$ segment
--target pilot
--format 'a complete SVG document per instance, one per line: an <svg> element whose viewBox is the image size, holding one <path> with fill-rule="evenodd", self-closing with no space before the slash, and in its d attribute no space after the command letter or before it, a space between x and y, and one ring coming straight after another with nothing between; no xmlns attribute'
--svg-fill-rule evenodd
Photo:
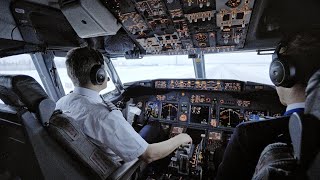
<svg viewBox="0 0 320 180"><path fill-rule="evenodd" d="M61 109L67 115L75 119L77 123L81 126L83 131L90 140L106 152L108 156L120 162L124 161L128 162L133 160L139 158L148 163L165 157L175 150L180 145L189 143L192 141L191 137L187 134L182 133L170 139L158 143L148 144L133 128L126 120L123 116L121 111L117 110L112 103L104 101L99 94L99 92L107 87L107 81L109 80L104 69L104 62L102 54L98 51L87 47L76 48L69 51L66 58L66 64L68 76L70 77L75 87L73 92L61 98L57 103L56 109Z"/></svg>
<svg viewBox="0 0 320 180"><path fill-rule="evenodd" d="M243 123L237 126L227 147L224 155L223 160L218 169L216 180L243 179L251 179L254 173L260 154L267 145L272 143L279 142L290 143L290 138L288 134L288 123L290 115L295 112L300 113L304 112L305 90L309 79L314 72L320 68L320 63L319 59L320 55L320 35L319 31L309 30L290 35L281 42L277 47L275 52L272 57L269 72L272 82L276 85L276 89L281 103L287 107L285 112L282 117L270 120L266 120L255 122L249 122Z"/></svg>

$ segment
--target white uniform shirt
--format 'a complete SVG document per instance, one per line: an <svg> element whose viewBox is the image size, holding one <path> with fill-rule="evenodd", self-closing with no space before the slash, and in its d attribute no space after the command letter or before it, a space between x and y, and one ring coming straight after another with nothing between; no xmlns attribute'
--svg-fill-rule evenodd
<svg viewBox="0 0 320 180"><path fill-rule="evenodd" d="M289 104L286 109L286 112L291 110L301 108L305 108L305 102L301 102L303 103L297 103Z"/></svg>
<svg viewBox="0 0 320 180"><path fill-rule="evenodd" d="M109 111L106 104L104 104L98 92L88 89L79 87L75 87L74 92L63 97L57 102L56 109L60 109L67 115L75 119L77 123L81 126L84 133L88 136L90 140L102 149L111 157L116 160L120 161L121 159L127 162L131 161L137 158L146 151L148 144L132 127L125 119L121 111L117 110Z"/></svg>

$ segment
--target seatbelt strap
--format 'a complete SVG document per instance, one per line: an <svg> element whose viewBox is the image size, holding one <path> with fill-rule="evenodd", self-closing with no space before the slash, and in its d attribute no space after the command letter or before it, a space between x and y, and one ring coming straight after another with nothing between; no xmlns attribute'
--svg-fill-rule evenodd
<svg viewBox="0 0 320 180"><path fill-rule="evenodd" d="M114 110L119 110L113 103L109 101L105 101L105 100L102 95L100 95L101 99L102 99L103 103L107 105L107 108L110 112Z"/></svg>

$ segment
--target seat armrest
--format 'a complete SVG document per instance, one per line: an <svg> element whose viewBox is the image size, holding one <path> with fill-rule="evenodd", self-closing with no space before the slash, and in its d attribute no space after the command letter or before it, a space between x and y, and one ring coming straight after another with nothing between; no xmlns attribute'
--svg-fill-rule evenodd
<svg viewBox="0 0 320 180"><path fill-rule="evenodd" d="M125 163L121 166L108 177L108 179L113 180L124 180L129 179L139 166L143 164L143 161L139 160L140 159L135 159L135 160L128 162Z"/></svg>

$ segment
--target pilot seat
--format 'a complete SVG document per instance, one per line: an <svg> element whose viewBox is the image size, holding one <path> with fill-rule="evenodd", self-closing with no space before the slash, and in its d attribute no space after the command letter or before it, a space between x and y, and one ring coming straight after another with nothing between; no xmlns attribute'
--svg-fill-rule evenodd
<svg viewBox="0 0 320 180"><path fill-rule="evenodd" d="M306 94L305 109L303 114L299 113L293 113L290 117L288 126L291 142L286 144L282 143L274 143L267 146L261 154L259 161L256 168L256 171L252 179L256 180L265 179L302 179L315 180L320 179L320 105L318 101L320 100L320 69L309 80L306 90Z"/></svg>
<svg viewBox="0 0 320 180"><path fill-rule="evenodd" d="M74 120L64 114L59 110L55 110L55 102L48 96L39 83L30 76L22 75L0 75L0 99L5 103L0 105L0 179L69 179L85 180L88 179L128 179L139 166L141 162L137 160L122 165L118 162L114 162L109 158L96 146L88 140Z"/></svg>

